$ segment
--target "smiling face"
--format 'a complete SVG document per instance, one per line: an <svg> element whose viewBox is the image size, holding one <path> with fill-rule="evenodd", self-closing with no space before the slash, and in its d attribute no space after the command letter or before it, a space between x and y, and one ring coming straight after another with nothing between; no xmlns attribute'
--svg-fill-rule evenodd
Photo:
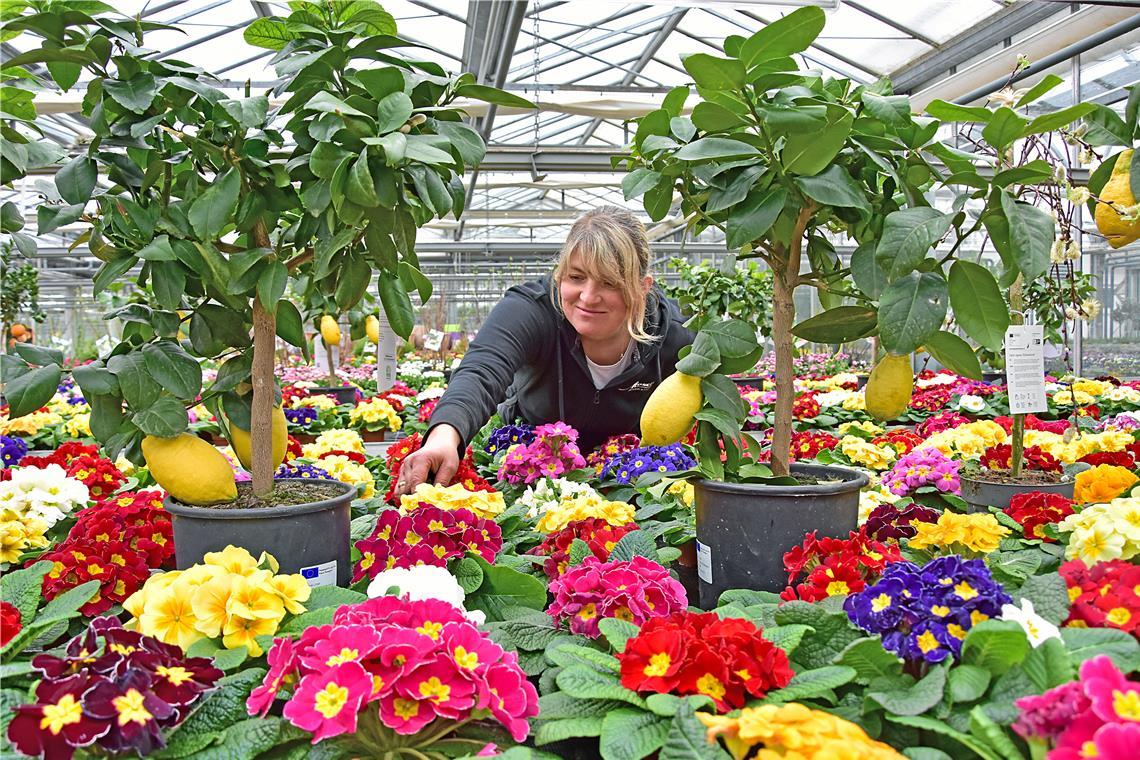
<svg viewBox="0 0 1140 760"><path fill-rule="evenodd" d="M624 298L620 284L604 280L596 273L588 271L583 263L580 254L574 252L569 258L559 285L559 291L562 310L567 319L583 339L599 342L614 340L623 335L628 336L628 320L629 308Z"/></svg>

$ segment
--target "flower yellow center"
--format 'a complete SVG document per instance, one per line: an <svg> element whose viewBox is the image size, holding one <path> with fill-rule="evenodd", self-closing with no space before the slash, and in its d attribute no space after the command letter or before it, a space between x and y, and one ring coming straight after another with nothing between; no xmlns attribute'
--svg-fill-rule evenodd
<svg viewBox="0 0 1140 760"><path fill-rule="evenodd" d="M137 690L132 688L125 695L112 699L112 704L118 712L118 725L121 727L133 722L143 725L154 718L144 707L145 696Z"/></svg>
<svg viewBox="0 0 1140 760"><path fill-rule="evenodd" d="M931 613L940 617L943 617L949 614L950 611L949 607L942 605L933 605L931 608Z"/></svg>
<svg viewBox="0 0 1140 760"><path fill-rule="evenodd" d="M419 692L421 696L432 701L436 705L449 701L450 695L451 687L441 682L439 678L434 676L419 684Z"/></svg>
<svg viewBox="0 0 1140 760"><path fill-rule="evenodd" d="M1075 602L1077 598L1081 595L1081 588L1076 586L1068 588L1068 595L1070 602ZM1140 589L1140 586L1136 587Z"/></svg>
<svg viewBox="0 0 1140 760"><path fill-rule="evenodd" d="M962 581L955 585L954 588L955 594L964 601L970 600L978 596L978 592L966 581Z"/></svg>
<svg viewBox="0 0 1140 760"><path fill-rule="evenodd" d="M393 706L394 710L399 717L405 720L409 720L417 715L419 711L418 701L413 700L397 698L393 701Z"/></svg>
<svg viewBox="0 0 1140 760"><path fill-rule="evenodd" d="M478 666L479 660L477 653L467 651L463 646L456 646L454 653L454 658L457 665L462 668L472 670Z"/></svg>
<svg viewBox="0 0 1140 760"><path fill-rule="evenodd" d="M584 620L588 620L597 616L596 607L595 603L589 603L582 608L577 614L578 617Z"/></svg>
<svg viewBox="0 0 1140 760"><path fill-rule="evenodd" d="M959 625L955 624L949 624L946 629L950 635L960 640L964 639L966 635L966 630Z"/></svg>
<svg viewBox="0 0 1140 760"><path fill-rule="evenodd" d="M1100 754L1096 746L1094 741L1090 740L1084 742L1081 747L1079 756L1083 758L1096 758Z"/></svg>
<svg viewBox="0 0 1140 760"><path fill-rule="evenodd" d="M722 699L726 690L724 684L711 673L707 673L695 682L699 693L704 694L718 701Z"/></svg>
<svg viewBox="0 0 1140 760"><path fill-rule="evenodd" d="M328 658L325 665L333 666L347 662L354 661L359 659L359 651L355 649L344 647L339 653Z"/></svg>
<svg viewBox="0 0 1140 760"><path fill-rule="evenodd" d="M850 593L850 589L845 581L831 581L827 587L827 592L828 596L844 595Z"/></svg>
<svg viewBox="0 0 1140 760"><path fill-rule="evenodd" d="M937 639L931 631L924 631L917 639L917 645L923 653L928 653L939 648L940 644Z"/></svg>
<svg viewBox="0 0 1140 760"><path fill-rule="evenodd" d="M662 652L653 654L650 658L649 664L643 670L644 675L652 677L658 677L663 676L667 673L672 661L670 657L667 653Z"/></svg>
<svg viewBox="0 0 1140 760"><path fill-rule="evenodd" d="M327 719L333 718L339 714L347 702L349 694L348 689L330 681L324 688L316 694L314 702L314 709Z"/></svg>
<svg viewBox="0 0 1140 760"><path fill-rule="evenodd" d="M126 656L136 651L134 646L118 644L119 643L113 643L109 645L109 649L113 652Z"/></svg>
<svg viewBox="0 0 1140 760"><path fill-rule="evenodd" d="M179 666L168 667L159 665L156 669L156 674L166 678L173 686L178 686L193 679L193 675L190 671L183 667Z"/></svg>
<svg viewBox="0 0 1140 760"><path fill-rule="evenodd" d="M1113 624L1119 626L1125 625L1130 619L1132 615L1128 609L1121 607L1117 607L1110 610L1106 616L1108 621Z"/></svg>
<svg viewBox="0 0 1140 760"><path fill-rule="evenodd" d="M1140 692L1134 691L1124 692L1113 690L1113 709L1117 716L1125 720L1134 721L1140 721Z"/></svg>
<svg viewBox="0 0 1140 760"><path fill-rule="evenodd" d="M65 694L57 703L44 705L42 709L42 717L40 723L40 729L46 728L54 735L58 735L65 726L77 723L82 719L82 705L72 694Z"/></svg>
<svg viewBox="0 0 1140 760"><path fill-rule="evenodd" d="M971 625L973 626L978 624L990 618L989 616L976 610L971 612Z"/></svg>
<svg viewBox="0 0 1140 760"><path fill-rule="evenodd" d="M443 624L433 621L424 621L423 624L415 629L419 633L427 635L434 640L438 640Z"/></svg>
<svg viewBox="0 0 1140 760"><path fill-rule="evenodd" d="M614 610L613 617L628 622L633 622L633 615L630 609L624 605Z"/></svg>

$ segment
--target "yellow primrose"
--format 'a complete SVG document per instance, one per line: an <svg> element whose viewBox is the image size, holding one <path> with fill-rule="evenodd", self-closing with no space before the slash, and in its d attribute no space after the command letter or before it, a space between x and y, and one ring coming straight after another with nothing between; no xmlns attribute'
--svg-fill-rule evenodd
<svg viewBox="0 0 1140 760"><path fill-rule="evenodd" d="M273 588L267 583L269 576L268 571L259 571L255 574L247 577L239 577L234 580L227 603L227 613L232 616L253 619L271 619L280 620L285 614L284 604Z"/></svg>
<svg viewBox="0 0 1140 760"><path fill-rule="evenodd" d="M885 428L878 425L870 421L850 421L841 424L838 429L839 436L845 436L850 434L852 430L859 430L873 437L880 435L885 432ZM847 408L845 404L844 408Z"/></svg>
<svg viewBox="0 0 1140 760"><path fill-rule="evenodd" d="M326 395L311 396L295 398L292 403L292 408L302 408L307 407L316 409L319 411L326 411L331 409L335 409L338 405L334 399Z"/></svg>
<svg viewBox="0 0 1140 760"><path fill-rule="evenodd" d="M1077 392L1089 394L1090 396L1099 397L1115 387L1111 382L1086 379L1079 379L1072 383L1072 389Z"/></svg>
<svg viewBox="0 0 1140 760"><path fill-rule="evenodd" d="M6 414L0 417L0 434L7 435L20 435L33 436L47 426L59 424L63 421L61 416L57 413L42 411L37 411L11 420Z"/></svg>
<svg viewBox="0 0 1140 760"><path fill-rule="evenodd" d="M162 590L149 599L145 610L138 620L138 631L154 637L166 643L176 645L184 650L204 636L197 628L197 621L189 599L173 587Z"/></svg>
<svg viewBox="0 0 1140 760"><path fill-rule="evenodd" d="M270 618L243 618L232 615L223 629L223 646L228 649L234 649L245 647L250 657L258 657L263 654L263 650L256 640L258 636L275 634L278 628L279 620Z"/></svg>
<svg viewBox="0 0 1140 760"><path fill-rule="evenodd" d="M350 413L350 422L357 425L362 423L372 426L379 424L386 425L389 431L395 432L400 429L402 423L401 419L389 402L379 397L375 397L355 406Z"/></svg>
<svg viewBox="0 0 1140 760"><path fill-rule="evenodd" d="M309 599L311 594L311 588L303 576L299 574L282 574L271 577L268 582L280 598L287 612L294 615L303 613L306 609L303 603Z"/></svg>
<svg viewBox="0 0 1140 760"><path fill-rule="evenodd" d="M367 467L354 461L343 455L334 455L322 457L316 465L323 469L335 479L347 484L360 487L362 498L371 498L375 493L375 482L374 477Z"/></svg>
<svg viewBox="0 0 1140 760"><path fill-rule="evenodd" d="M46 548L50 543L44 535L50 527L46 522L26 514L22 515L11 509L4 509L0 514L0 563L16 563L23 552L31 549Z"/></svg>
<svg viewBox="0 0 1140 760"><path fill-rule="evenodd" d="M331 451L347 451L365 454L364 441L356 431L341 428L327 431L320 434L314 442L303 446L303 457L310 459L318 459L322 455Z"/></svg>
<svg viewBox="0 0 1140 760"><path fill-rule="evenodd" d="M978 554L987 554L997 550L1002 539L1010 534L1010 530L1000 524L991 513L960 514L944 510L936 523L916 522L912 524L918 533L907 541L910 548L919 549L939 548L957 550L962 547Z"/></svg>
<svg viewBox="0 0 1140 760"><path fill-rule="evenodd" d="M253 572L257 567L257 561L246 549L230 545L220 552L210 552L205 554L203 558L203 564L219 567L228 572L242 575Z"/></svg>
<svg viewBox="0 0 1140 760"><path fill-rule="evenodd" d="M626 502L609 501L597 495L583 494L569 499L565 499L547 509L542 515L537 524L537 529L546 533L552 533L563 529L571 522L592 518L601 518L613 526L621 526L634 522L634 507Z"/></svg>
<svg viewBox="0 0 1140 760"><path fill-rule="evenodd" d="M446 510L469 509L481 518L493 519L505 510L505 500L500 492L470 491L459 483L444 487L425 483L419 485L413 493L401 496L401 509L407 513L426 503Z"/></svg>
<svg viewBox="0 0 1140 760"><path fill-rule="evenodd" d="M842 408L847 411L866 411L866 403L865 394L861 391L854 393L843 400L842 404Z"/></svg>
<svg viewBox="0 0 1140 760"><path fill-rule="evenodd" d="M896 457L896 451L890 446L877 446L857 436L848 435L840 439L838 447L843 454L855 464L876 470L882 470L890 467Z"/></svg>

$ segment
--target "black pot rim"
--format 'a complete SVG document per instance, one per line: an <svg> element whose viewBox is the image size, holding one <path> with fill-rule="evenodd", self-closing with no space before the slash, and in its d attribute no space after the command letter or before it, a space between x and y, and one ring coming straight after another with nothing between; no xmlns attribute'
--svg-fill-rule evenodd
<svg viewBox="0 0 1140 760"><path fill-rule="evenodd" d="M289 517L323 511L335 507L356 490L355 486L340 481L320 480L309 478L280 478L276 482L293 482L335 484L344 488L343 493L335 496L317 501L299 504L250 509L242 509L193 506L177 502L169 494L163 501L164 508L174 516L220 520L261 519L272 517Z"/></svg>
<svg viewBox="0 0 1140 760"><path fill-rule="evenodd" d="M700 479L694 482L696 487L724 493L747 494L755 494L768 496L799 495L830 495L848 493L859 490L870 482L866 474L849 468L827 465L800 463L793 463L790 470L794 473L824 477L828 476L841 478L842 482L792 486L757 483L735 483L716 480Z"/></svg>
<svg viewBox="0 0 1140 760"><path fill-rule="evenodd" d="M318 386L305 389L310 393L314 392L327 391L335 391L350 388L354 390L360 387L353 384L346 384L338 386Z"/></svg>
<svg viewBox="0 0 1140 760"><path fill-rule="evenodd" d="M1024 483L986 480L981 478L964 475L960 475L960 480L975 483L996 486L1023 488L1029 486L1046 488L1070 485L1075 483L1075 478L1064 479L1053 483Z"/></svg>

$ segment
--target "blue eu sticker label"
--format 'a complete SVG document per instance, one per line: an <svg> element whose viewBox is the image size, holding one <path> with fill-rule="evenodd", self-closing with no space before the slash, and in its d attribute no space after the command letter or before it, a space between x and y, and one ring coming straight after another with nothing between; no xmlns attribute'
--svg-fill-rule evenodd
<svg viewBox="0 0 1140 760"><path fill-rule="evenodd" d="M317 567L306 567L308 568L303 568L301 573L304 578L308 579L317 578L319 574L319 571Z"/></svg>
<svg viewBox="0 0 1140 760"><path fill-rule="evenodd" d="M331 561L311 566L302 567L298 570L310 587L329 586L336 585L337 571L337 560Z"/></svg>

